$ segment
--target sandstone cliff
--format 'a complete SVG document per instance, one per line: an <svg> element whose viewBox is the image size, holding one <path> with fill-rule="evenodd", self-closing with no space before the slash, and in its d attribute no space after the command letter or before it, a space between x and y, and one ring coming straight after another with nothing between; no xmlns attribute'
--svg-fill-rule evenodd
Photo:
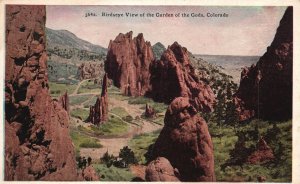
<svg viewBox="0 0 300 184"><path fill-rule="evenodd" d="M4 180L78 180L79 178L77 174L74 148L69 135L69 121L67 112L57 102L52 100L48 91L47 62L47 55L45 49L45 30L46 10L45 6L26 6L8 5L6 8L6 57L5 90L5 170Z"/></svg>
<svg viewBox="0 0 300 184"><path fill-rule="evenodd" d="M120 33L113 41L111 40L109 44L107 56L107 60L105 62L105 70L108 75L108 78L112 79L115 86L119 87L124 95L135 96L141 96L147 93L150 88L150 79L149 66L151 62L155 59L152 51L150 42L145 41L143 36L144 35L140 33L136 38L132 38L132 31L125 34Z"/></svg>
<svg viewBox="0 0 300 184"><path fill-rule="evenodd" d="M108 98L107 89L108 83L107 74L105 74L103 78L102 87L102 91L101 96L97 98L95 105L90 107L90 113L88 118L86 121L96 125L98 125L108 120Z"/></svg>
<svg viewBox="0 0 300 184"><path fill-rule="evenodd" d="M280 23L273 41L267 49L266 53L260 58L257 64L243 70L241 76L240 86L235 96L234 100L237 107L237 111L239 114L239 120L243 121L253 117L274 120L284 120L292 118L292 89L293 55L293 7L288 7Z"/></svg>
<svg viewBox="0 0 300 184"><path fill-rule="evenodd" d="M195 71L190 62L189 53L185 47L183 47L176 42L174 42L162 55L160 60L152 63L154 64L151 67L151 83L152 85L151 96L154 100L158 101L162 101L166 103L170 103L177 97L188 97L193 101L194 105L199 111L210 112L213 110L213 106L215 102L215 96L209 85L207 84L196 76Z"/></svg>
<svg viewBox="0 0 300 184"><path fill-rule="evenodd" d="M198 115L196 109L191 104L189 98L178 97L168 107L165 117L165 124L153 148L153 158L164 157L169 161L174 168L178 169L178 172L180 181L215 181L213 147L212 141L205 120Z"/></svg>

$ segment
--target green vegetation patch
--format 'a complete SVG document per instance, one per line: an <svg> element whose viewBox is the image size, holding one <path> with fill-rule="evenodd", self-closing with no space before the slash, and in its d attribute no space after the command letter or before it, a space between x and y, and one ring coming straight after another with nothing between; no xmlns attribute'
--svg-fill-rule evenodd
<svg viewBox="0 0 300 184"><path fill-rule="evenodd" d="M85 120L88 118L89 114L89 110L81 108L75 108L77 109L73 109L71 112L71 116L77 118L78 118L84 121Z"/></svg>
<svg viewBox="0 0 300 184"><path fill-rule="evenodd" d="M84 102L85 102L90 99L93 95L79 95L75 96L70 96L69 99L70 105L79 105L83 103Z"/></svg>
<svg viewBox="0 0 300 184"><path fill-rule="evenodd" d="M78 70L77 66L73 64L60 63L55 61L50 60L47 62L48 66L49 81L54 82L60 82L68 84L75 83L77 83L78 79L79 79Z"/></svg>
<svg viewBox="0 0 300 184"><path fill-rule="evenodd" d="M129 145L131 149L132 149L139 164L145 164L146 162L145 154L146 154L149 149L149 146L155 143L159 135L161 130L159 130L152 132L139 135L138 135L134 137L129 141Z"/></svg>
<svg viewBox="0 0 300 184"><path fill-rule="evenodd" d="M94 84L94 80L93 79L89 79L91 80L88 80L82 83L79 89L78 88L78 92L79 94L84 93L99 93L100 96L101 90L101 85L99 84Z"/></svg>
<svg viewBox="0 0 300 184"><path fill-rule="evenodd" d="M111 135L109 136L118 135L122 135L128 132L129 128L129 126L127 123L123 122L123 120L118 117L114 116L115 115L110 115L108 121L98 126L92 126L91 129L95 135Z"/></svg>
<svg viewBox="0 0 300 184"><path fill-rule="evenodd" d="M257 177L261 176L265 177L267 182L291 182L292 176L292 121L278 122L274 122L258 120L253 120L250 122L240 124L234 128L230 126L218 125L213 122L209 122L209 128L212 138L214 147L215 171L217 181L239 181L243 182L248 181L257 182ZM239 163L235 165L230 165L222 169L222 165L231 159L230 152L234 151L235 145L238 140L238 135L244 135L246 141L244 145L248 148L255 147L261 135L274 152L275 160L261 164L253 164Z"/></svg>
<svg viewBox="0 0 300 184"><path fill-rule="evenodd" d="M163 103L155 102L150 98L145 97L141 96L137 97L130 97L132 98L128 99L128 103L131 104L140 104L145 105L141 108L144 109L145 109L146 104L151 105L149 106L153 107L156 112L157 113L161 113L165 112L168 106L168 105Z"/></svg>
<svg viewBox="0 0 300 184"><path fill-rule="evenodd" d="M75 146L76 154L77 155L79 155L79 152L80 148L101 148L102 146L99 141L99 140L92 138L90 138L90 137L73 130L71 130L70 133L71 138Z"/></svg>
<svg viewBox="0 0 300 184"><path fill-rule="evenodd" d="M119 116L122 118L128 116L129 116L129 114L126 110L125 108L121 107L116 107L112 109L111 110L110 112Z"/></svg>
<svg viewBox="0 0 300 184"><path fill-rule="evenodd" d="M112 166L108 168L105 164L93 164L93 166L100 177L100 180L103 181L131 181L134 177L134 175L130 172L129 168L119 168Z"/></svg>
<svg viewBox="0 0 300 184"><path fill-rule="evenodd" d="M75 90L77 85L71 84L65 84L61 83L49 82L50 94L52 97L56 97L60 96L65 93L66 90L69 93L67 94L72 94L74 90Z"/></svg>

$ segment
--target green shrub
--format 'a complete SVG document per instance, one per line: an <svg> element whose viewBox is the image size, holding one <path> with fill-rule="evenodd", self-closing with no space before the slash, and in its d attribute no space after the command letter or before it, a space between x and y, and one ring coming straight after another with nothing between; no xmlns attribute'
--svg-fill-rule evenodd
<svg viewBox="0 0 300 184"><path fill-rule="evenodd" d="M120 151L119 153L120 163L124 163L124 166L127 167L131 164L136 164L137 162L137 158L136 160L134 152L128 147L128 146L124 146Z"/></svg>
<svg viewBox="0 0 300 184"><path fill-rule="evenodd" d="M77 109L73 109L71 112L71 116L74 117L78 118L84 121L88 118L89 114L89 110L80 108L75 108Z"/></svg>
<svg viewBox="0 0 300 184"><path fill-rule="evenodd" d="M146 133L135 136L129 141L129 145L133 151L137 160L140 164L145 164L147 161L145 157L145 155L149 149L149 146L154 143L157 139L159 135L161 130L158 130L150 133Z"/></svg>
<svg viewBox="0 0 300 184"><path fill-rule="evenodd" d="M101 148L102 146L99 141L99 140L92 138L89 137L76 131L72 130L71 129L70 134L71 138L75 146L76 155L79 156L79 152L80 148Z"/></svg>
<svg viewBox="0 0 300 184"><path fill-rule="evenodd" d="M130 172L129 168L119 168L112 166L108 168L106 165L102 164L93 164L93 166L100 177L100 180L103 181L131 181L134 177L134 175Z"/></svg>
<svg viewBox="0 0 300 184"><path fill-rule="evenodd" d="M123 120L118 117L114 116L111 115L108 121L98 126L92 126L91 129L92 130L94 134L99 135L111 135L109 136L118 135L122 135L128 132L129 127L128 124L123 122Z"/></svg>

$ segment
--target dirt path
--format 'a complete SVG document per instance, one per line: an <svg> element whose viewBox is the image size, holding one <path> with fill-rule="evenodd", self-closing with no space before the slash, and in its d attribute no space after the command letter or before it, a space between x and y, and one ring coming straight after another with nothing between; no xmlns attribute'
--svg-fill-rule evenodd
<svg viewBox="0 0 300 184"><path fill-rule="evenodd" d="M128 145L128 143L134 136L139 135L145 133L149 133L162 128L162 126L146 120L142 119L141 120L141 124L140 122L139 126L129 123L129 129L130 129L127 134L121 137L111 137L113 138L97 137L97 138L103 146L102 148L81 148L80 153L83 156L87 157L89 156L93 159L99 160L98 159L107 151L117 157L120 151L123 147ZM142 105L128 104L128 102L127 101L123 101L116 99L110 99L110 103L113 104L109 107L112 108L117 106L122 107L130 114L134 117L136 116L140 116L143 112L142 108L141 110Z"/></svg>
<svg viewBox="0 0 300 184"><path fill-rule="evenodd" d="M80 155L86 157L90 156L93 159L99 160L99 158L103 156L103 155L107 150L111 154L118 156L119 152L124 146L128 145L128 143L134 136L139 135L145 133L149 133L162 128L162 126L141 118L139 123L130 123L123 120L119 115L113 113L109 113L119 118L125 123L129 124L129 130L126 134L118 136L113 137L109 136L96 136L86 132L78 132L97 139L98 139L103 147L101 148L80 148ZM144 111L140 108L144 105L130 104L129 105L128 101L124 101L114 98L109 98L109 110L115 107L121 107L125 109L132 117L140 117ZM74 91L70 96L93 95L93 96L80 104L75 105L70 108L78 107L83 107L83 103L84 104L91 100L95 96L100 94L98 93L85 93L77 94L80 87L84 82L92 79L85 79L78 83L77 87ZM76 118L72 118L77 125L90 126L81 120Z"/></svg>

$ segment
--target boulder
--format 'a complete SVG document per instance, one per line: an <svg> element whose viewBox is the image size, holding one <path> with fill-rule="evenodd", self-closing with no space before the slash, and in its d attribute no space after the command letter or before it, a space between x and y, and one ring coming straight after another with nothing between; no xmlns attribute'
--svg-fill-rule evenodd
<svg viewBox="0 0 300 184"><path fill-rule="evenodd" d="M236 109L239 115L239 120L244 121L254 117L262 119L273 120L286 120L292 118L292 100L293 68L293 7L288 7L280 23L273 41L267 49L266 53L261 57L257 63L249 68L244 68L241 74L240 86L237 92L234 96L234 101L237 108Z"/></svg>
<svg viewBox="0 0 300 184"><path fill-rule="evenodd" d="M115 39L110 41L108 48L107 58L105 62L105 70L108 75L108 78L112 79L114 85L121 89L121 92L126 95L133 96L141 96L145 94L149 91L150 87L150 78L149 67L151 62L155 59L152 50L150 42L145 41L142 33L138 34L138 36L132 39L132 31L125 34L120 33Z"/></svg>
<svg viewBox="0 0 300 184"><path fill-rule="evenodd" d="M162 181L169 181L167 182L174 181L181 181L176 177L179 176L178 170L173 168L169 161L165 158L163 157L159 157L157 158L148 164L145 175L146 181L157 181L155 182Z"/></svg>
<svg viewBox="0 0 300 184"><path fill-rule="evenodd" d="M275 159L272 149L268 146L264 139L263 140L262 136L257 144L256 152L255 150L247 159L247 162L251 164L258 164L262 163Z"/></svg>
<svg viewBox="0 0 300 184"><path fill-rule="evenodd" d="M47 69L47 54L45 50L45 32L46 10L46 6L16 5L6 5L6 46L5 81L5 146L4 150L5 158L4 164L5 170L4 178L6 181L17 180L27 181L32 180L49 180L53 181L72 180L80 180L77 175L77 169L75 159L75 152L69 132L69 117L66 111L57 101L53 101L49 95Z"/></svg>
<svg viewBox="0 0 300 184"><path fill-rule="evenodd" d="M92 167L91 165L83 169L82 174L83 179L86 181L99 181L100 179L98 175L95 171L93 167L93 165Z"/></svg>
<svg viewBox="0 0 300 184"><path fill-rule="evenodd" d="M213 144L209 133L207 125L204 119L200 117L195 108L191 103L190 99L186 97L178 97L170 104L165 115L164 126L160 134L153 147L152 154L152 158L164 157L168 160L174 168L177 168L180 174L180 181L215 181L214 166Z"/></svg>
<svg viewBox="0 0 300 184"><path fill-rule="evenodd" d="M90 107L90 111L89 116L86 121L86 122L90 122L93 124L98 125L108 120L108 98L107 89L108 83L107 74L105 74L102 81L102 91L101 96L98 96L95 105Z"/></svg>
<svg viewBox="0 0 300 184"><path fill-rule="evenodd" d="M199 79L195 73L194 69L190 62L188 50L180 45L175 41L162 55L160 60L153 63L151 67L151 83L152 85L151 96L155 101L159 101L164 102L169 104L177 97L185 97L190 98L193 102L198 111L209 112L213 111L213 106L215 102L215 96L212 90L208 84L204 81Z"/></svg>
<svg viewBox="0 0 300 184"><path fill-rule="evenodd" d="M153 109L150 105L146 104L145 113L144 113L146 118L154 118L156 115L156 111L155 113L154 107Z"/></svg>

